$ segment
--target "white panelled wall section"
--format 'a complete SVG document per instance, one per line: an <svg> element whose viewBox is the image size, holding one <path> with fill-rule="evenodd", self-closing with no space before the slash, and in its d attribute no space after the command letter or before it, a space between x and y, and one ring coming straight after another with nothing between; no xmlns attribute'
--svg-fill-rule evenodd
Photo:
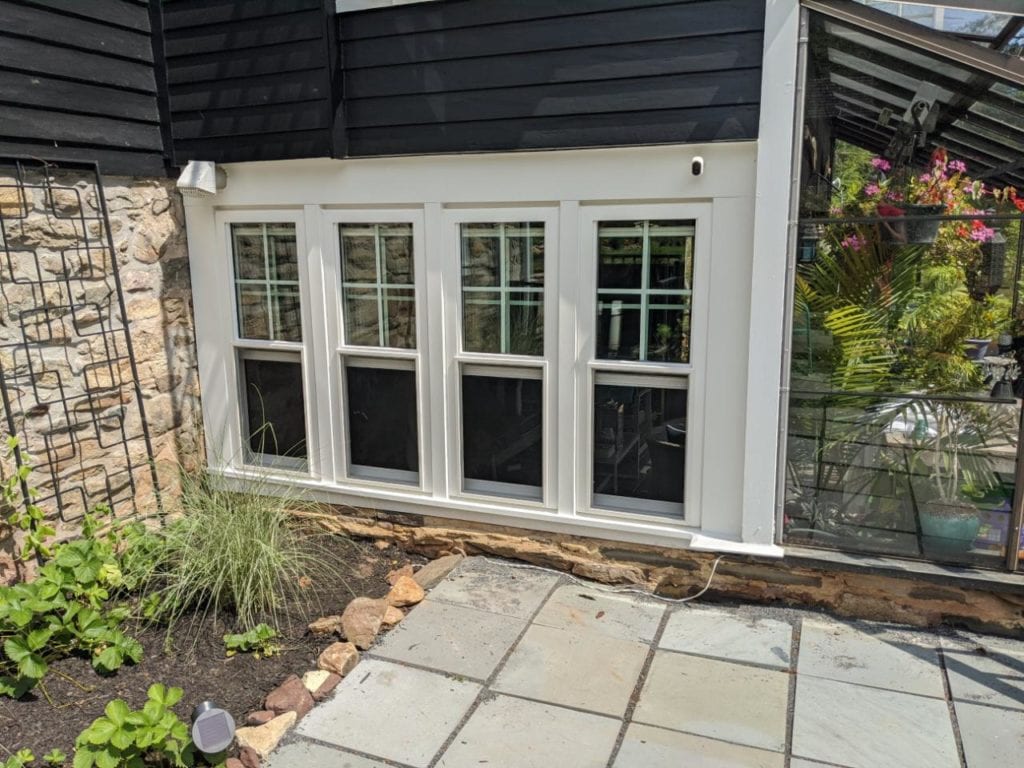
<svg viewBox="0 0 1024 768"><path fill-rule="evenodd" d="M666 545L778 555L770 541L742 541L756 146L753 142L713 145L383 159L294 161L228 165L228 187L213 198L186 199L206 436L211 470L238 484L251 475L306 489L317 498L344 504ZM689 173L694 154L706 160L703 176ZM768 505L761 523L771 529L774 510ZM768 371L763 384L774 387L778 373Z"/></svg>

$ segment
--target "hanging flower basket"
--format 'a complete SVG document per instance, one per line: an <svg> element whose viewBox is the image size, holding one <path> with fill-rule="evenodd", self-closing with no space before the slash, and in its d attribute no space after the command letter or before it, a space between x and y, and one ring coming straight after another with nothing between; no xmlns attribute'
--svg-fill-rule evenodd
<svg viewBox="0 0 1024 768"><path fill-rule="evenodd" d="M932 217L941 216L945 211L945 206L941 204L904 204L902 208L904 215L904 221L905 243L910 244L931 244L935 242L940 227L941 221L935 218L917 218L921 217Z"/></svg>

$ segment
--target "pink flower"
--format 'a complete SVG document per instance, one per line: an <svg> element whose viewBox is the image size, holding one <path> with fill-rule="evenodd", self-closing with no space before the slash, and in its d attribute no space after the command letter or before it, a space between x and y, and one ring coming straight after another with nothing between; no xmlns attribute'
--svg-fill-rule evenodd
<svg viewBox="0 0 1024 768"><path fill-rule="evenodd" d="M931 182L931 174L926 173L919 176L918 181L922 183L927 183Z"/></svg>
<svg viewBox="0 0 1024 768"><path fill-rule="evenodd" d="M953 160L948 163L948 168L953 171L957 173L966 173L967 169L966 165L963 161L959 160Z"/></svg>
<svg viewBox="0 0 1024 768"><path fill-rule="evenodd" d="M877 184L872 183L865 185L864 190L865 194L870 197L873 197L879 194L880 188Z"/></svg>
<svg viewBox="0 0 1024 768"><path fill-rule="evenodd" d="M891 170L891 163L887 160L881 157L874 157L871 161L872 167L883 172L887 172Z"/></svg>
<svg viewBox="0 0 1024 768"><path fill-rule="evenodd" d="M898 202L903 202L904 198L903 194L897 191L890 191L886 193L885 198L887 200Z"/></svg>
<svg viewBox="0 0 1024 768"><path fill-rule="evenodd" d="M856 234L848 236L841 241L841 246L855 251L860 251L865 244L865 240Z"/></svg>

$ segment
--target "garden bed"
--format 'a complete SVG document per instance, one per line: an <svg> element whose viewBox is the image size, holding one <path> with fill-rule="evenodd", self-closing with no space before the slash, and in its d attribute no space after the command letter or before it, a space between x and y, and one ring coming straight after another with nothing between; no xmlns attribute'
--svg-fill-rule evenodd
<svg viewBox="0 0 1024 768"><path fill-rule="evenodd" d="M0 697L0 762L19 749L30 749L39 757L58 747L71 760L76 736L100 716L109 700L123 698L133 709L143 706L149 685L157 682L184 689L184 699L174 708L183 721L190 722L192 707L208 698L230 712L241 727L247 713L261 708L263 698L290 674L300 675L316 667L317 655L337 637L313 637L307 633L307 623L324 614L339 613L354 596L382 597L388 590L387 573L410 561L407 555L394 547L381 552L370 542L337 538L323 555L330 558L335 574L309 586L309 605L288 607L278 619L280 653L260 660L248 653L226 658L223 634L235 630L225 615L183 621L166 651L167 634L162 628L125 625L124 630L140 642L145 650L140 664L123 666L117 673L104 677L96 673L87 659L72 657L53 662L43 683L18 701Z"/></svg>

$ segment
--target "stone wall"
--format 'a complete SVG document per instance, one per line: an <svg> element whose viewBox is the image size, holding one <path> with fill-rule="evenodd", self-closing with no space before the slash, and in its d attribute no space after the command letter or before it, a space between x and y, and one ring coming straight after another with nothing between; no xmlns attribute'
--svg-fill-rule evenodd
<svg viewBox="0 0 1024 768"><path fill-rule="evenodd" d="M140 414L111 260L116 257L145 414L164 503L173 506L180 466L195 467L202 459L198 377L183 207L172 181L160 179L103 178L110 223L111 251L92 175L67 172L28 173L21 184L0 168L0 214L4 223L0 251L0 359L15 427L36 468L30 483L40 489L43 508L55 508L55 488L63 498L62 533L73 530L83 507L113 499L116 512L155 510L151 465L147 461ZM6 420L0 420L0 434L10 431ZM126 467L133 466L134 494Z"/></svg>
<svg viewBox="0 0 1024 768"><path fill-rule="evenodd" d="M1024 630L1024 583L981 584L977 581L960 581L948 574L884 573L804 564L795 558L771 559L724 555L715 567L715 554L600 540L435 518L346 508L334 514L314 515L327 529L348 535L392 542L410 552L433 558L456 552L507 558L560 570L604 583L636 585L661 595L676 598L694 595L711 582L701 601L732 600L824 609L841 616L924 626L953 625L999 634L1020 635Z"/></svg>

